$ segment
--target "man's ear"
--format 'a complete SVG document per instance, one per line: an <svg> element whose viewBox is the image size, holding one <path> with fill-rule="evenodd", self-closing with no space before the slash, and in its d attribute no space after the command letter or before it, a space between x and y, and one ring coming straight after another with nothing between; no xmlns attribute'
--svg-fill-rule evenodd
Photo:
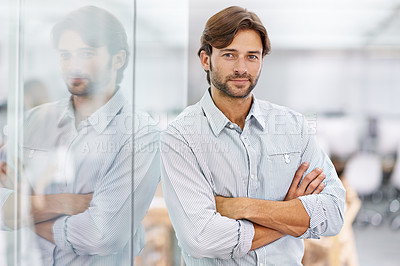
<svg viewBox="0 0 400 266"><path fill-rule="evenodd" d="M125 50L121 50L114 55L113 56L113 66L115 70L119 70L122 66L124 66L126 59L126 52Z"/></svg>
<svg viewBox="0 0 400 266"><path fill-rule="evenodd" d="M203 68L205 71L209 71L210 69L210 63L211 57L208 55L207 54L203 49L200 54L200 58L201 64Z"/></svg>

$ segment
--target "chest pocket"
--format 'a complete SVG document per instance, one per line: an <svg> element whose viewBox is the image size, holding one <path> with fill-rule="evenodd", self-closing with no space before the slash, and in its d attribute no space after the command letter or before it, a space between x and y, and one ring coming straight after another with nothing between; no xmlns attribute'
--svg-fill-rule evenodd
<svg viewBox="0 0 400 266"><path fill-rule="evenodd" d="M268 173L264 184L265 198L271 200L283 200L289 188L295 174L295 173L300 165L301 159L301 151L296 151L291 150L287 151L271 152L267 154L267 169Z"/></svg>

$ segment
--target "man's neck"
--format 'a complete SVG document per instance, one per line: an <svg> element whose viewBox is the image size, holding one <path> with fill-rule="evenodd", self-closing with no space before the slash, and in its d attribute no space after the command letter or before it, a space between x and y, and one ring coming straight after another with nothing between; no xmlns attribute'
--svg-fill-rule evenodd
<svg viewBox="0 0 400 266"><path fill-rule="evenodd" d="M211 96L214 102L217 107L231 122L236 124L243 130L245 124L245 120L250 110L252 103L252 99L253 97L251 93L245 98L234 98L227 95L215 88L211 87Z"/></svg>
<svg viewBox="0 0 400 266"><path fill-rule="evenodd" d="M106 103L109 101L113 94L102 94L104 95L86 96L80 96L72 95L72 99L74 107L75 117L75 122L76 126L82 121L88 118L89 117L96 111Z"/></svg>

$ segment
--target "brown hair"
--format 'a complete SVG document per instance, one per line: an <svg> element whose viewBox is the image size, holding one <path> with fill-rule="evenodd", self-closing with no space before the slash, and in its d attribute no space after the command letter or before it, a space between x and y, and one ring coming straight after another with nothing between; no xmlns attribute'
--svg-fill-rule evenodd
<svg viewBox="0 0 400 266"><path fill-rule="evenodd" d="M87 44L92 47L99 47L106 45L110 54L114 55L121 50L126 51L126 57L125 64L118 70L116 83L119 84L123 77L123 70L127 67L129 55L129 49L126 32L122 24L114 15L103 9L93 6L85 6L70 13L53 27L52 33L53 43L57 48L60 37L65 30L72 30L78 33Z"/></svg>
<svg viewBox="0 0 400 266"><path fill-rule="evenodd" d="M203 50L210 56L212 52L212 47L219 49L229 46L232 42L236 34L240 30L244 30L249 29L254 30L259 33L263 47L262 55L264 56L270 52L271 47L267 32L260 19L255 13L247 11L246 9L236 6L233 6L226 8L212 16L206 23L201 39L201 46L198 52L199 57ZM207 81L210 83L209 71L207 71Z"/></svg>

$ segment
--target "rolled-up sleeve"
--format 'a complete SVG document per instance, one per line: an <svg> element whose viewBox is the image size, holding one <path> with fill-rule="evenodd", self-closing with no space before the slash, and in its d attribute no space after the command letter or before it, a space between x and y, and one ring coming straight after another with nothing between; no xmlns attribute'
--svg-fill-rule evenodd
<svg viewBox="0 0 400 266"><path fill-rule="evenodd" d="M134 255L138 254L144 244L144 235L141 222L148 210L160 178L159 155L159 131L155 128L151 130L147 129L135 135L135 147L130 140L122 147L115 158L112 166L105 176L99 177L90 206L85 212L71 216L59 218L53 226L53 232L55 243L59 248L69 250L79 255L108 255L121 252L128 243L133 234L135 238ZM132 180L132 160L134 160L134 171ZM132 188L134 198L132 207ZM134 227L131 233L131 226L132 221ZM134 146L134 156L132 150Z"/></svg>
<svg viewBox="0 0 400 266"><path fill-rule="evenodd" d="M112 167L108 173L104 176L100 177L96 185L92 200L89 207L85 212L67 217L60 217L53 226L53 232L55 244L63 250L69 250L79 255L109 255L118 252L127 244L130 235L129 231L131 196L132 183L131 181L132 157L128 149L123 147L115 159Z"/></svg>
<svg viewBox="0 0 400 266"><path fill-rule="evenodd" d="M315 135L309 128L306 121L304 119L303 136L303 147L302 162L309 162L310 165L306 174L318 167L322 168L326 176L323 182L325 186L321 194L315 195L316 194L299 197L310 218L310 225L308 229L300 238L320 238L320 236L330 236L338 234L343 226L344 218L345 196L345 190L342 183L338 177L334 166L329 158L319 146L316 140Z"/></svg>
<svg viewBox="0 0 400 266"><path fill-rule="evenodd" d="M193 151L183 136L174 127L171 126L161 134L161 174L164 195L171 220L181 247L188 255L197 258L219 258L223 259L238 258L247 254L251 248L252 240L254 236L254 228L252 223L248 221L231 219L220 215L216 209L213 187L211 178L208 173L206 174L207 169L202 168L199 163L199 159Z"/></svg>

